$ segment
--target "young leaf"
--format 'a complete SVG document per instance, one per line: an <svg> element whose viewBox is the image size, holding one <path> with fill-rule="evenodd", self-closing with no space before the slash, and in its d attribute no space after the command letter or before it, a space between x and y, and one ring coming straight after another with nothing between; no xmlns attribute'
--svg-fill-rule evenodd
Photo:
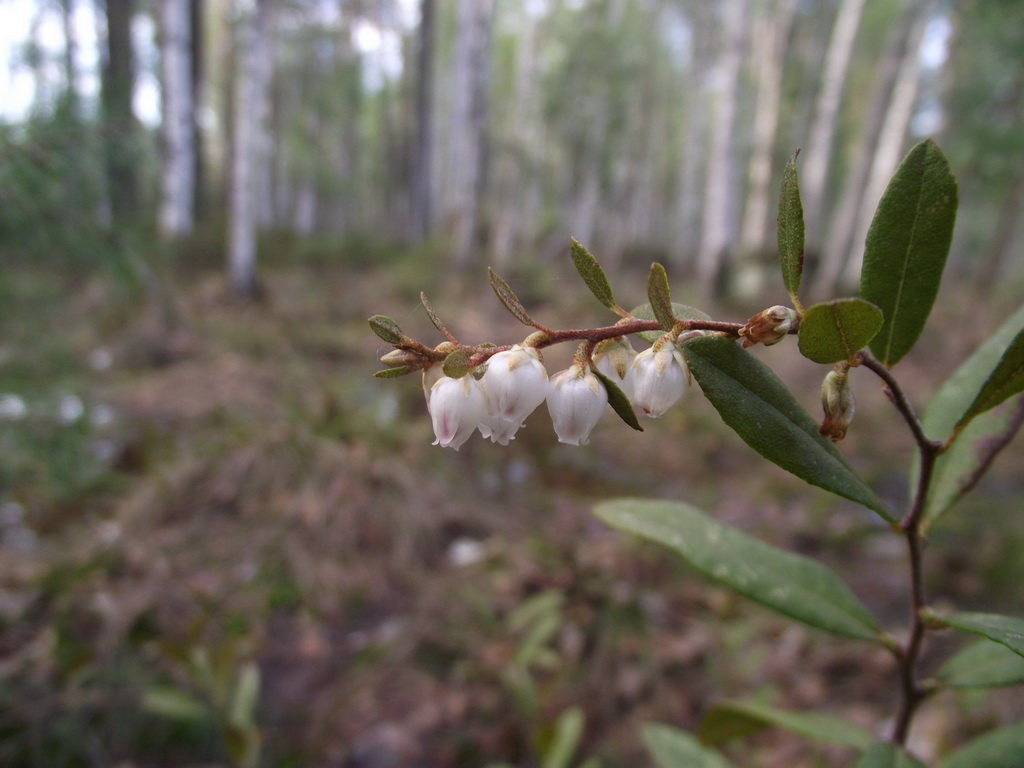
<svg viewBox="0 0 1024 768"><path fill-rule="evenodd" d="M374 377L383 379L388 378L396 378L410 373L414 370L409 366L397 366L380 370L374 373Z"/></svg>
<svg viewBox="0 0 1024 768"><path fill-rule="evenodd" d="M829 364L852 359L877 333L883 322L882 311L863 299L849 298L815 304L807 309L800 323L798 334L799 351L807 358L818 363Z"/></svg>
<svg viewBox="0 0 1024 768"><path fill-rule="evenodd" d="M773 726L777 726L808 738L852 747L862 750L867 749L873 742L871 734L859 726L845 719L816 712L795 712L753 702L726 701L717 704L703 717L697 735L704 744L717 745Z"/></svg>
<svg viewBox="0 0 1024 768"><path fill-rule="evenodd" d="M492 288L499 299L509 312L525 325L532 327L537 327L515 294L508 285L492 268L488 267L488 276Z"/></svg>
<svg viewBox="0 0 1024 768"><path fill-rule="evenodd" d="M923 413L922 422L925 433L933 439L947 440L969 406L976 398L990 372L994 369L1014 337L1024 329L1024 308L1020 308L944 382ZM1010 417L1001 409L980 415L961 428L957 438L937 459L923 520L926 529L961 497L964 486L974 477L988 453L993 439L1004 433L1010 427ZM909 477L916 478L918 470L916 458Z"/></svg>
<svg viewBox="0 0 1024 768"><path fill-rule="evenodd" d="M912 756L893 745L888 743L876 743L865 751L853 768L926 768L922 763Z"/></svg>
<svg viewBox="0 0 1024 768"><path fill-rule="evenodd" d="M445 375L452 378L460 378L468 373L472 370L473 366L470 361L470 354L464 349L460 348L452 351L445 359L443 363L442 369Z"/></svg>
<svg viewBox="0 0 1024 768"><path fill-rule="evenodd" d="M1019 722L987 733L975 739L940 762L939 768L1021 768L1024 762L1024 722Z"/></svg>
<svg viewBox="0 0 1024 768"><path fill-rule="evenodd" d="M931 618L945 625L971 633L977 634L1004 645L1019 655L1024 657L1024 618L1013 617L997 614L962 612L956 612L948 615L930 615Z"/></svg>
<svg viewBox="0 0 1024 768"><path fill-rule="evenodd" d="M434 326L450 341L457 343L455 337L450 333L434 310L423 291L420 295L422 305L427 313L429 318Z"/></svg>
<svg viewBox="0 0 1024 768"><path fill-rule="evenodd" d="M786 165L783 174L780 194L778 224L778 245L784 284L795 306L799 309L801 305L797 295L801 280L804 260L805 228L796 164L799 149Z"/></svg>
<svg viewBox="0 0 1024 768"><path fill-rule="evenodd" d="M779 378L766 366L729 339L721 336L706 336L684 343L683 353L691 372L708 398L728 425L752 448L762 456L807 482L872 509L892 523L896 518L885 504L845 462L831 441L819 435L817 422L800 405Z"/></svg>
<svg viewBox="0 0 1024 768"><path fill-rule="evenodd" d="M674 316L667 273L662 265L656 262L651 265L648 282L648 296L652 312L665 331L670 331L674 326L676 321Z"/></svg>
<svg viewBox="0 0 1024 768"><path fill-rule="evenodd" d="M573 706L564 711L558 718L555 724L553 737L550 745L545 752L542 762L542 768L569 768L573 755L578 749L583 732L585 720L582 708L578 706Z"/></svg>
<svg viewBox="0 0 1024 768"><path fill-rule="evenodd" d="M570 242L572 259L581 277L597 299L607 308L617 311L618 307L613 297L612 291L605 272L596 259L587 249L574 238Z"/></svg>
<svg viewBox="0 0 1024 768"><path fill-rule="evenodd" d="M988 377L974 401L958 423L959 427L978 415L992 409L1010 397L1024 391L1024 329L1013 338L998 364Z"/></svg>
<svg viewBox="0 0 1024 768"><path fill-rule="evenodd" d="M382 315L375 315L368 319L369 326L378 337L391 344L401 344L406 338L397 323L392 318Z"/></svg>
<svg viewBox="0 0 1024 768"><path fill-rule="evenodd" d="M732 764L716 751L708 749L700 744L698 740L691 735L677 728L666 725L653 723L643 726L643 741L653 757L657 768L733 768Z"/></svg>
<svg viewBox="0 0 1024 768"><path fill-rule="evenodd" d="M694 307L676 302L671 303L673 317L677 319L686 320L698 320L707 321L712 319L710 315ZM650 303L645 303L632 309L629 314L638 319L649 320L655 320L656 316ZM656 341L664 334L658 330L636 334L651 344Z"/></svg>
<svg viewBox="0 0 1024 768"><path fill-rule="evenodd" d="M637 534L671 548L699 571L753 600L778 612L811 626L841 635L866 640L879 640L878 626L873 617L844 583L829 569L812 559L773 547L719 522L685 503L647 499L620 499L598 504L593 511L611 526Z"/></svg>
<svg viewBox="0 0 1024 768"><path fill-rule="evenodd" d="M878 205L868 232L860 285L860 296L879 307L885 316L882 329L871 342L871 351L885 365L891 367L909 351L921 333L936 297L951 242L957 207L957 185L946 158L939 147L930 139L920 143L909 152L890 181Z"/></svg>
<svg viewBox="0 0 1024 768"><path fill-rule="evenodd" d="M615 382L598 370L595 366L591 365L590 370L602 383L605 387L608 397L609 404L618 416L629 426L637 431L643 431L643 427L639 423L637 416L627 396L622 391Z"/></svg>
<svg viewBox="0 0 1024 768"><path fill-rule="evenodd" d="M1024 658L1001 644L982 639L970 645L947 660L939 670L937 677L945 686L962 688L977 687L999 687L1024 683Z"/></svg>

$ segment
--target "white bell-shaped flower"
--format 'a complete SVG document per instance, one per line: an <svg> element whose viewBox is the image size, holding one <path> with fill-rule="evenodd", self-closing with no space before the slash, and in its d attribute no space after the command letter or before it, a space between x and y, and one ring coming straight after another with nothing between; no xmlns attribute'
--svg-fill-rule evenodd
<svg viewBox="0 0 1024 768"><path fill-rule="evenodd" d="M637 354L625 338L620 338L600 343L593 359L594 364L598 371L618 386L631 402L633 398L632 380L628 373L630 367Z"/></svg>
<svg viewBox="0 0 1024 768"><path fill-rule="evenodd" d="M428 409L430 413L436 438L434 444L458 450L470 437L487 414L487 402L483 392L477 381L469 374L457 379L445 376L440 377L432 386L428 398Z"/></svg>
<svg viewBox="0 0 1024 768"><path fill-rule="evenodd" d="M673 405L681 399L686 390L688 383L687 366L680 351L672 342L666 342L640 352L632 362L628 376L631 381L633 406L651 418L659 418Z"/></svg>
<svg viewBox="0 0 1024 768"><path fill-rule="evenodd" d="M588 443L590 434L603 414L608 401L606 389L599 379L589 370L584 371L576 364L568 369L561 371L552 376L548 383L547 396L547 405L559 442L577 446Z"/></svg>
<svg viewBox="0 0 1024 768"><path fill-rule="evenodd" d="M515 345L509 350L497 353L490 358L483 380L483 388L486 394L490 416L510 422L518 429L529 415L544 401L547 393L547 374L537 349Z"/></svg>
<svg viewBox="0 0 1024 768"><path fill-rule="evenodd" d="M484 438L488 438L493 442L505 446L515 439L515 435L521 425L517 422L509 421L488 412L479 425L480 432Z"/></svg>
<svg viewBox="0 0 1024 768"><path fill-rule="evenodd" d="M430 403L432 388L437 381L444 376L441 364L435 364L424 368L422 374L422 384L427 406L428 412L430 412Z"/></svg>

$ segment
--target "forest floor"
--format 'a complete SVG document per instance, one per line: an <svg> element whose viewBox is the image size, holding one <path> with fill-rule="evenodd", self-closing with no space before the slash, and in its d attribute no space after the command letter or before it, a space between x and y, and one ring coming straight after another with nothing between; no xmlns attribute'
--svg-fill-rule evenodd
<svg viewBox="0 0 1024 768"><path fill-rule="evenodd" d="M436 309L466 340L516 341L524 332L497 304L482 272L470 288L416 283L424 269L401 261L387 268L325 260L266 264L261 301L233 302L218 270L190 264L156 299L127 298L109 279L74 280L27 268L1 277L0 415L0 764L29 766L159 766L243 764L245 739L260 734L260 765L429 768L566 766L647 766L642 726L657 721L693 730L715 702L739 698L845 716L882 735L895 704L895 670L888 652L786 622L701 577L667 551L611 530L590 512L599 499L641 495L685 500L754 535L828 563L896 635L906 623L905 562L900 540L864 510L834 500L762 461L725 427L698 390L640 435L608 414L586 448L558 445L543 407L507 449L474 439L458 453L435 448L418 378L372 379L385 347L366 328L366 317L382 312L430 344L437 335L419 308L418 291L427 286ZM934 603L974 610L1024 611L1024 532L1019 523L1024 441L1017 440L976 493L934 531L928 549L928 585ZM911 445L874 379L858 370L853 378L861 408L842 451L896 509L904 506ZM938 695L925 706L912 734L912 749L930 759L977 732L1024 715L1019 691ZM963 357L1000 322L998 301L972 326L957 319L966 302L951 300L898 373L919 408ZM852 751L767 729L723 746L739 767L786 768L849 765ZM551 280L536 274L511 281L529 307L553 326L605 321L561 265ZM791 343L755 352L780 373L814 415L824 369L801 359ZM580 713L584 729L567 762L558 762L551 746ZM937 634L923 663L927 671L955 639ZM715 310L720 319L743 320L759 306Z"/></svg>

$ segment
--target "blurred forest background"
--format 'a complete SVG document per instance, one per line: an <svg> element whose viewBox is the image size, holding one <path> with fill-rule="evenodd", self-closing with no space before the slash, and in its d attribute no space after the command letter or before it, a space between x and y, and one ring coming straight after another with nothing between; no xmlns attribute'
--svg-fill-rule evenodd
<svg viewBox="0 0 1024 768"><path fill-rule="evenodd" d="M466 341L515 342L524 331L489 296L487 265L504 275L535 316L558 328L603 321L567 260L570 235L591 248L612 276L617 294L642 301L649 262L665 262L678 298L734 322L782 299L774 241L780 169L797 148L808 231L808 294L814 300L855 290L866 226L889 177L911 144L932 135L948 154L960 184L961 212L935 327L899 369L919 408L965 355L1019 305L1024 283L1024 1L1006 0L0 0L0 764L15 766L584 766L647 765L638 728L653 719L691 728L715 698L749 693L784 706L840 712L873 727L893 710L888 656L787 625L688 573L665 554L606 531L587 511L594 500L621 493L681 497L775 543L828 559L887 622L903 621L902 556L867 516L758 463L696 394L640 436L608 417L586 449L559 446L540 412L508 449L474 440L459 453L435 449L417 380L373 381L380 349L364 318L382 312L428 343L436 334L418 306L420 289ZM1019 445L931 540L932 593L966 608L1021 610L1024 563ZM910 451L876 385L855 377L862 410L842 451L898 506ZM1020 697L1002 693L938 697L913 732L917 753L934 757L974 733L1024 715ZM767 733L746 739L743 764L794 768L843 764L851 752ZM821 371L782 345L762 353L815 413Z"/></svg>

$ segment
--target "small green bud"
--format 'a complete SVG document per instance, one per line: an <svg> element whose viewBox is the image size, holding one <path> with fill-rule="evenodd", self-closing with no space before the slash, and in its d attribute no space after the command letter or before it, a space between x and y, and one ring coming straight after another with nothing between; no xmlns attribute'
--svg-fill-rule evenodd
<svg viewBox="0 0 1024 768"><path fill-rule="evenodd" d="M841 363L825 377L822 386L822 405L825 416L819 429L819 434L828 437L834 442L838 442L844 438L856 411L856 401L848 379L849 364Z"/></svg>

